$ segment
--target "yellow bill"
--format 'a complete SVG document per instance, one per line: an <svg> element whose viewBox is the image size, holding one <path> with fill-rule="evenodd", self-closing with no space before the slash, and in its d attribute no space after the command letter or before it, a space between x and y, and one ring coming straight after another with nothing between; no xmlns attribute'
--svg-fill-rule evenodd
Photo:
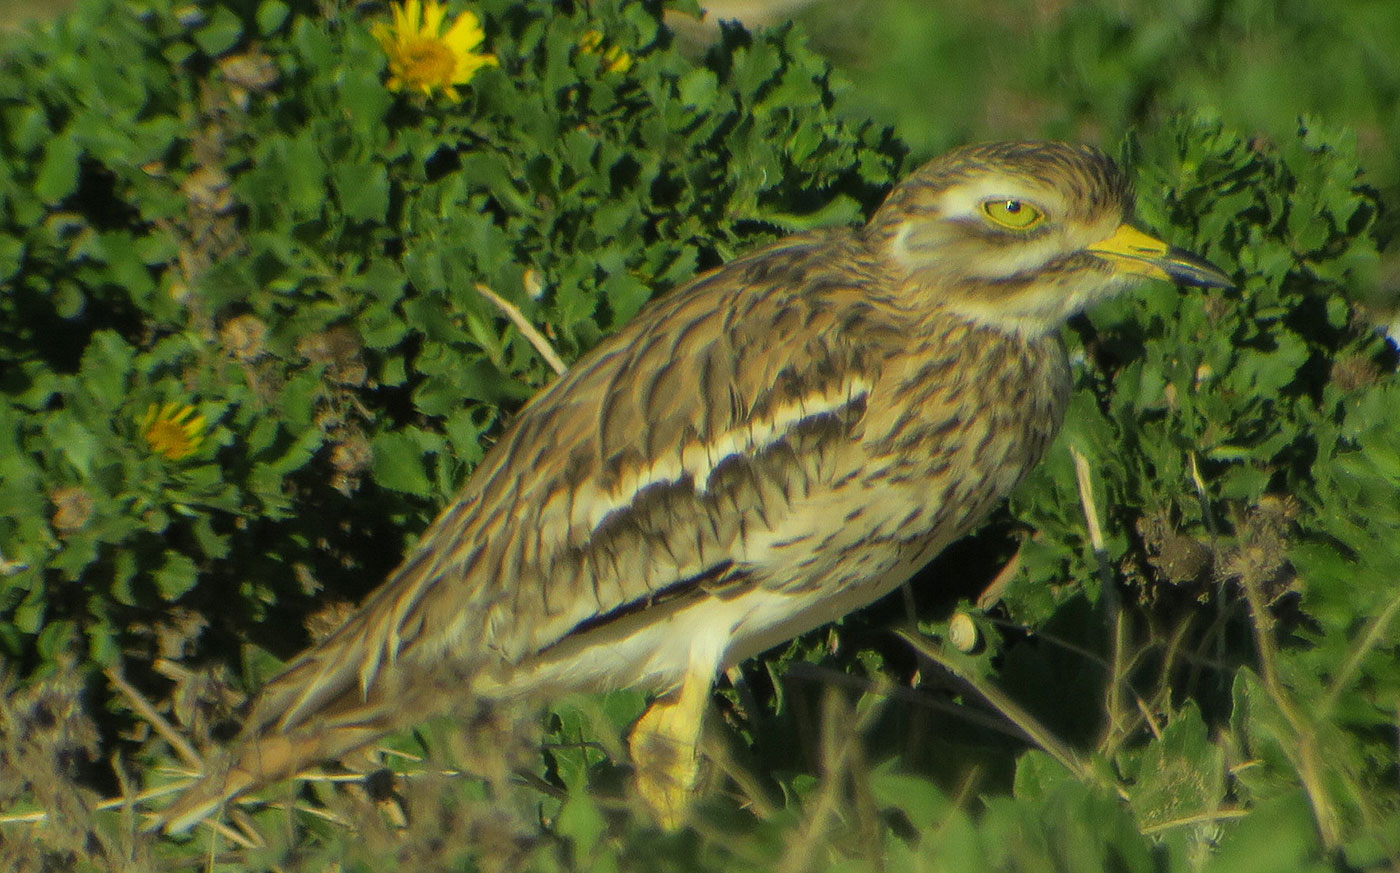
<svg viewBox="0 0 1400 873"><path fill-rule="evenodd" d="M1116 270L1124 273L1200 287L1230 288L1234 284L1219 268L1202 258L1188 251L1168 244L1125 222L1110 236L1087 247L1087 250L1113 265Z"/></svg>

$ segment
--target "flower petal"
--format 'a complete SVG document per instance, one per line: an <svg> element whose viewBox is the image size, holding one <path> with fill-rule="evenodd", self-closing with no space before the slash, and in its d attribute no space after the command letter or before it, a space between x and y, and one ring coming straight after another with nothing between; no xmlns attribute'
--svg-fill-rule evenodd
<svg viewBox="0 0 1400 873"><path fill-rule="evenodd" d="M482 55L472 54L458 59L453 79L453 84L467 84L476 74L480 69L490 66L499 66L497 58L492 55Z"/></svg>
<svg viewBox="0 0 1400 873"><path fill-rule="evenodd" d="M387 87L391 90L414 90L430 97L440 89L451 100L461 99L455 85L466 84L481 67L500 65L495 56L474 51L486 40L480 17L469 10L448 19L446 4L438 0L404 0L393 6L393 24L375 23L370 29L387 57Z"/></svg>
<svg viewBox="0 0 1400 873"><path fill-rule="evenodd" d="M460 54L471 51L481 44L485 37L484 32L477 17L468 10L459 15L443 38L444 42L456 53Z"/></svg>
<svg viewBox="0 0 1400 873"><path fill-rule="evenodd" d="M394 21L394 28L401 40L408 33L417 29L420 16L418 0L406 0L404 4L394 6L392 10Z"/></svg>
<svg viewBox="0 0 1400 873"><path fill-rule="evenodd" d="M429 37L436 38L441 34L441 27L446 11L445 6L433 0L428 0L424 8L422 34Z"/></svg>
<svg viewBox="0 0 1400 873"><path fill-rule="evenodd" d="M392 28L383 22L374 22L371 26L370 31L372 35L380 45L382 50L387 54L391 52L391 47L395 44L396 34Z"/></svg>

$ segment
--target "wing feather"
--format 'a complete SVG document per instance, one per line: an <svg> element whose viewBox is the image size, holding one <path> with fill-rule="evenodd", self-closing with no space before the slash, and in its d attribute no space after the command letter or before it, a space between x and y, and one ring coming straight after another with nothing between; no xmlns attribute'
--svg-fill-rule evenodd
<svg viewBox="0 0 1400 873"><path fill-rule="evenodd" d="M846 330L832 319L828 292L855 296L878 284L861 271L868 260L855 233L840 231L791 240L731 263L656 302L524 407L469 481L459 499L432 524L403 563L342 627L299 658L263 690L244 727L244 748L230 772L248 772L251 758L277 757L280 776L323 753L339 754L398 726L393 720L418 715L400 699L419 677L436 677L447 664L460 687L474 672L537 655L615 615L643 623L655 599L734 585L752 574L731 557L756 527L772 525L788 503L794 441L803 423L819 417L853 423L880 366L879 347L900 342L893 322L883 334Z"/></svg>

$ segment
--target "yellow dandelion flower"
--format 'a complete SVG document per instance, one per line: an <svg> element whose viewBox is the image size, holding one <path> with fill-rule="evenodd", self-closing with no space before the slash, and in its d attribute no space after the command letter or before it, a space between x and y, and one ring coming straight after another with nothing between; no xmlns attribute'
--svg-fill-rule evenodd
<svg viewBox="0 0 1400 873"><path fill-rule="evenodd" d="M582 34L578 41L579 49L585 54L600 54L604 63L604 70L615 73L624 73L631 69L633 62L632 56L627 52L616 46L610 46L604 50L603 45L604 35L594 28Z"/></svg>
<svg viewBox="0 0 1400 873"><path fill-rule="evenodd" d="M206 417L195 414L195 407L167 402L162 408L152 403L142 420L141 432L152 451L173 461L182 459L194 453L203 442L207 425Z"/></svg>
<svg viewBox="0 0 1400 873"><path fill-rule="evenodd" d="M390 76L387 86L393 90L417 90L430 97L439 88L450 99L459 101L460 95L455 86L467 84L482 67L499 65L495 55L476 52L485 37L478 16L466 10L452 20L445 33L446 6L434 0L405 0L393 8L393 24L378 22L372 26L372 32L388 57Z"/></svg>

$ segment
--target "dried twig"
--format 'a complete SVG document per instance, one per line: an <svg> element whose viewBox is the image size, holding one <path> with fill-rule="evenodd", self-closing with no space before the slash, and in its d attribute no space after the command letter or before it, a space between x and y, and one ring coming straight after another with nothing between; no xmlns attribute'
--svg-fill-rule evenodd
<svg viewBox="0 0 1400 873"><path fill-rule="evenodd" d="M955 660L944 655L940 647L914 629L903 629L896 632L911 645L917 653L942 667L966 684L1017 727L1024 736L1054 758L1077 778L1085 782L1095 781L1093 774L1079 759L1076 754L1037 719L998 688L961 668Z"/></svg>
<svg viewBox="0 0 1400 873"><path fill-rule="evenodd" d="M877 703L858 716L833 687L828 687L823 703L822 732L820 738L821 751L822 786L810 808L801 837L789 842L789 848L776 869L782 873L801 873L812 868L815 853L823 844L831 822L839 817L838 811L846 794L845 788L848 774L854 778L863 768L860 745L862 738L873 726L888 699L888 695L881 695Z"/></svg>
<svg viewBox="0 0 1400 873"><path fill-rule="evenodd" d="M561 375L567 370L567 366L546 339L514 305L496 293L483 283L477 283L476 290L499 308L520 331L557 374Z"/></svg>
<svg viewBox="0 0 1400 873"><path fill-rule="evenodd" d="M1140 829L1143 835L1152 835L1161 833L1175 828L1193 826L1221 821L1237 820L1249 816L1250 810L1229 807L1225 807L1208 812L1203 812L1144 826Z"/></svg>
<svg viewBox="0 0 1400 873"><path fill-rule="evenodd" d="M978 608L984 610L990 609L1000 601L1002 595L1020 568L1024 546L1024 540L1011 559L1007 562L988 586L980 594L977 601Z"/></svg>
<svg viewBox="0 0 1400 873"><path fill-rule="evenodd" d="M1024 740L1027 734L1013 726L1008 726L1004 720L963 705L944 701L925 692L840 672L836 670L805 662L793 662L788 665L784 674L784 680L804 681L859 690L865 693L884 695L899 701L961 719L979 727L1002 734L1017 740Z"/></svg>
<svg viewBox="0 0 1400 873"><path fill-rule="evenodd" d="M1346 689L1359 671L1362 663L1367 656L1385 641L1385 636L1391 622L1400 610L1400 594L1397 594L1380 613L1369 621L1365 630L1341 667L1335 673L1330 682L1326 695L1317 710L1319 717L1323 714L1330 714L1334 708L1342 691Z"/></svg>
<svg viewBox="0 0 1400 873"><path fill-rule="evenodd" d="M1341 840L1341 822L1331 800L1324 774L1327 770L1316 732L1308 717L1302 711L1280 677L1278 648L1274 637L1275 623L1259 579L1252 573L1246 572L1239 578L1248 602L1259 662L1260 677L1267 694L1294 732L1294 744L1289 756L1293 758L1324 844L1329 850L1337 847Z"/></svg>
<svg viewBox="0 0 1400 873"><path fill-rule="evenodd" d="M128 797L119 797L100 801L91 808L95 811L103 811L121 808L128 804L135 805L177 792L192 783L193 779L183 782L150 789ZM46 821L50 815L44 809L35 811L11 813L0 815L0 826L11 824L31 824Z"/></svg>
<svg viewBox="0 0 1400 873"><path fill-rule="evenodd" d="M1070 450L1074 463L1079 494L1091 544L1097 563L1101 586L1101 598L1105 608L1110 637L1110 667L1105 690L1105 707L1107 718L1105 741L1109 744L1122 733L1123 709L1121 688L1125 639L1124 618L1121 603L1109 564L1108 554L1096 505L1093 496L1091 473L1087 458L1075 447L1071 445Z"/></svg>
<svg viewBox="0 0 1400 873"><path fill-rule="evenodd" d="M1071 446L1069 450L1073 459L1081 504L1085 517L1091 546L1098 564L1100 578L1105 596L1117 596L1112 584L1112 574L1109 566L1107 550L1097 509L1093 498L1091 472L1087 459L1078 448Z"/></svg>
<svg viewBox="0 0 1400 873"><path fill-rule="evenodd" d="M198 770L203 770L203 759L190 743L132 686L128 683L116 668L109 668L103 672L114 685L128 700L130 704L142 718L146 720L176 752L187 765Z"/></svg>

